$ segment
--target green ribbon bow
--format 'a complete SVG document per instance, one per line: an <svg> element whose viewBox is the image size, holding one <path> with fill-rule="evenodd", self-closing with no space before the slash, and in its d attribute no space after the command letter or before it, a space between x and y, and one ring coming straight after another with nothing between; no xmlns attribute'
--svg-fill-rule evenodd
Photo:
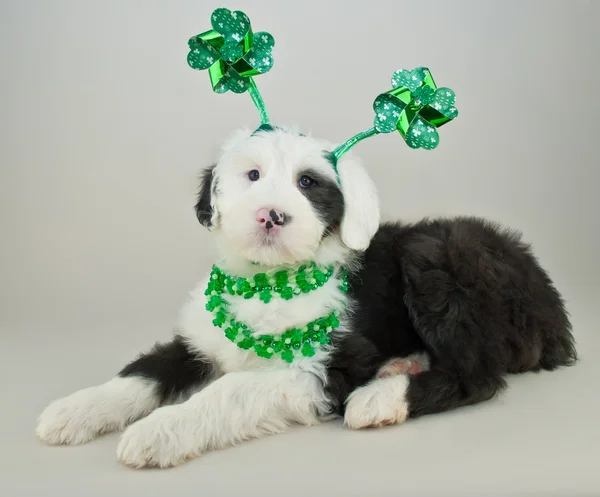
<svg viewBox="0 0 600 497"><path fill-rule="evenodd" d="M356 144L365 139L380 133L388 133L398 130L401 135L409 146L414 149L422 148L428 150L436 148L439 143L439 135L436 129L450 121L458 116L458 112L455 106L455 94L450 88L437 88L429 69L422 66L411 71L402 69L395 72L392 77L392 90L381 94L375 99L373 107L376 114L373 127L352 137L334 150L332 154L336 161Z"/></svg>
<svg viewBox="0 0 600 497"><path fill-rule="evenodd" d="M429 150L434 149L439 143L439 135L436 129L458 116L458 112L455 106L455 94L450 88L437 88L429 70L423 66L410 71L403 69L395 72L392 77L392 83L393 89L378 96L373 105L376 115L374 122L374 127L378 132L387 133L398 130L409 146L414 149L423 148Z"/></svg>
<svg viewBox="0 0 600 497"><path fill-rule="evenodd" d="M243 93L248 90L261 116L262 124L268 123L269 119L266 108L252 77L269 71L273 65L272 50L274 46L274 39L271 34L264 32L253 33L248 16L240 11L231 11L225 8L219 8L214 11L211 16L212 29L191 38L188 43L190 50L187 57L188 66L197 70L208 70L213 90L218 93L223 93L229 90L236 93Z"/></svg>

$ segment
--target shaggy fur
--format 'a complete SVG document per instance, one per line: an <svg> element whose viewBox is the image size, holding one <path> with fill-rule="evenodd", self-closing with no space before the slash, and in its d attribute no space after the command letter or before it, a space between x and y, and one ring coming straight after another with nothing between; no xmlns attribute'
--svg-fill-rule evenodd
<svg viewBox="0 0 600 497"><path fill-rule="evenodd" d="M257 299L227 296L230 311L258 334L278 334L339 309L342 323L332 335L332 344L310 357L298 357L291 365L278 358L265 359L230 342L205 309L207 276L198 283L183 307L172 341L158 345L123 368L115 378L101 385L86 388L50 404L39 417L37 435L49 444L81 444L107 432L125 429L116 452L119 460L132 467L167 467L241 441L283 431L292 424L312 425L341 414L346 426L354 429L400 423L411 417L440 412L489 399L505 387L506 374L557 368L575 363L576 354L568 316L561 297L518 234L478 218L426 220L416 224L380 224L377 190L358 160L349 153L337 163L338 178L331 162L332 144L269 125L252 132L242 131L227 142L217 163L204 171L196 206L198 221L212 232L221 254L219 265L232 274L245 277L277 267L293 267L309 260L335 267L334 277L320 288L287 301L277 297L267 304ZM348 268L350 292L341 292L338 281L342 267Z"/></svg>
<svg viewBox="0 0 600 497"><path fill-rule="evenodd" d="M504 375L571 365L577 358L563 301L519 234L483 220L466 218L426 220L414 225L383 224L362 258L361 269L351 275L351 292L357 308L352 318L353 334L341 336L329 366L327 391L335 401L336 411L343 415L349 394L373 377L382 362L393 357L405 357L416 352L426 352L431 359L430 370L409 378L407 398L410 417L439 412L489 399L505 386Z"/></svg>

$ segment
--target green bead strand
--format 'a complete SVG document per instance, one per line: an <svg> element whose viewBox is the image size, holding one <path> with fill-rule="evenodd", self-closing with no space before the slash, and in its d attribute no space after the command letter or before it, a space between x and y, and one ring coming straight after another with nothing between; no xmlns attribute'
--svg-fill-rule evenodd
<svg viewBox="0 0 600 497"><path fill-rule="evenodd" d="M269 303L274 296L278 295L285 300L290 300L296 295L309 292L325 285L333 274L333 267L319 268L315 263L299 266L297 271L280 270L273 273L259 273L250 278L235 277L228 274L216 266L213 266L205 294L207 296L216 295L225 292L233 296L242 296L246 299L250 299L257 295L262 302Z"/></svg>
<svg viewBox="0 0 600 497"><path fill-rule="evenodd" d="M240 348L246 350L253 349L259 357L268 358L278 355L286 362L291 363L296 356L311 357L315 355L317 349L329 344L330 340L329 334L340 325L339 315L337 311L332 313L325 317L319 318L309 323L304 328L290 328L280 335L263 335L255 337L254 332L233 318L230 318L230 314L223 307L218 310L213 311L213 315L219 314L224 317L218 321L222 324L216 326L223 327L226 322L230 324L225 330L225 336Z"/></svg>
<svg viewBox="0 0 600 497"><path fill-rule="evenodd" d="M266 335L254 336L255 332L239 321L228 311L229 302L222 297L223 292L232 295L243 295L246 299L258 294L261 301L269 303L273 297L273 291L286 301L301 293L306 293L321 286L327 282L334 272L332 267L322 271L312 264L307 266L301 266L295 274L285 271L279 271L273 274L259 273L251 279L233 278L214 265L205 293L207 297L206 310L213 314L213 324L223 329L226 338L244 350L252 350L260 357L268 359L277 355L286 362L291 363L297 357L313 357L317 349L330 344L330 333L340 326L339 311L335 311L326 316L307 323L304 327L287 329L280 335ZM345 268L339 268L340 291L348 292L347 272Z"/></svg>

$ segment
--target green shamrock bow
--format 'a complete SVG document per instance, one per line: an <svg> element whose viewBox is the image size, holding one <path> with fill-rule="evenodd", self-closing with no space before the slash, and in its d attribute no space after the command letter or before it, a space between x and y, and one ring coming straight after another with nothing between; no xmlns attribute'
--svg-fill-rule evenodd
<svg viewBox="0 0 600 497"><path fill-rule="evenodd" d="M271 34L264 32L253 33L248 16L240 11L231 11L225 8L218 8L211 15L212 29L191 38L188 43L190 50L187 59L189 66L197 70L208 69L213 90L218 93L230 91L237 93L249 92L260 114L262 125L268 125L270 121L264 102L252 77L267 72L273 67L272 50L275 42ZM392 89L379 95L374 102L375 117L374 126L352 137L327 155L337 173L337 160L359 142L380 133L388 133L398 130L407 144L414 149L422 148L428 150L436 148L439 143L438 128L458 116L454 92L448 88L437 88L429 70L425 67L419 67L411 71L398 69L392 76Z"/></svg>
<svg viewBox="0 0 600 497"><path fill-rule="evenodd" d="M429 150L434 149L439 143L439 135L436 129L456 117L459 113L455 107L455 94L450 88L437 88L429 70L421 66L411 71L401 70L395 72L392 77L392 83L393 89L378 96L373 105L376 115L374 122L374 127L378 132L387 133L398 130L410 147L415 149L422 148Z"/></svg>
<svg viewBox="0 0 600 497"><path fill-rule="evenodd" d="M273 66L272 50L274 46L274 40L271 34L264 32L253 33L248 16L240 11L231 11L225 8L219 8L214 11L211 16L212 29L191 38L188 43L190 50L187 59L189 66L197 70L208 69L213 90L218 93L223 93L229 90L236 93L243 93L248 90L261 116L261 120L263 124L269 123L269 119L266 108L252 77L256 75L268 72Z"/></svg>
<svg viewBox="0 0 600 497"><path fill-rule="evenodd" d="M354 136L335 149L332 154L334 162L359 142L380 133L388 133L398 130L408 145L414 149L422 148L428 150L436 148L439 143L439 135L436 129L450 121L458 116L458 112L455 106L455 94L450 88L437 88L429 70L422 66L411 71L405 70L397 70L392 77L392 90L381 94L375 99L373 106L376 114L373 127Z"/></svg>

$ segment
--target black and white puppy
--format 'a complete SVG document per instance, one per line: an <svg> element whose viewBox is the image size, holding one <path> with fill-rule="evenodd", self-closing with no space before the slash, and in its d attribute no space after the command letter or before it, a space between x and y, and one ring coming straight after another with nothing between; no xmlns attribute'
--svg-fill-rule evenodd
<svg viewBox="0 0 600 497"><path fill-rule="evenodd" d="M400 423L410 418L488 400L505 386L505 374L556 368L576 362L575 346L563 300L524 242L513 232L475 218L442 219L411 224L380 224L377 190L357 158L347 155L338 162L339 184L328 153L332 145L288 130L266 127L256 132L239 132L226 144L216 165L206 171L196 207L198 220L213 232L221 254L220 267L243 278L276 267L293 267L307 261L348 268L350 292L344 293L335 277L316 290L287 300L275 297L270 303L228 295L230 311L259 334L277 334L340 309L342 325L333 333L331 346L316 350L317 354L288 363L276 358L266 359L234 345L212 321L212 315L205 309L207 277L193 290L183 309L173 339L138 357L109 382L82 390L50 404L40 416L36 434L48 444L80 444L129 425L118 444L118 460L133 467L176 465L213 449L223 448L245 440L280 432L292 424L314 425L338 413L351 429Z"/></svg>

